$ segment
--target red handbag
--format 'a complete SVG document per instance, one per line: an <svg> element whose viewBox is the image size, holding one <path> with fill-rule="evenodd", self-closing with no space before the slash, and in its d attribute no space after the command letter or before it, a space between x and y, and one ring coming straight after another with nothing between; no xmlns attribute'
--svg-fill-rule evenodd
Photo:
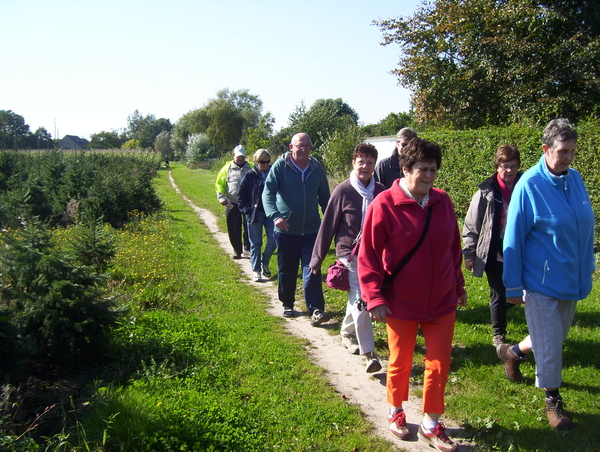
<svg viewBox="0 0 600 452"><path fill-rule="evenodd" d="M329 266L326 278L326 283L329 288L346 291L350 289L349 277L349 273L348 269L344 263L340 260L336 260L336 262L330 266Z"/></svg>
<svg viewBox="0 0 600 452"><path fill-rule="evenodd" d="M326 285L330 288L344 291L348 291L350 288L348 266L341 261L339 259L328 268L326 279ZM354 256L357 251L360 242L358 240L352 251L348 260L348 265L351 263Z"/></svg>

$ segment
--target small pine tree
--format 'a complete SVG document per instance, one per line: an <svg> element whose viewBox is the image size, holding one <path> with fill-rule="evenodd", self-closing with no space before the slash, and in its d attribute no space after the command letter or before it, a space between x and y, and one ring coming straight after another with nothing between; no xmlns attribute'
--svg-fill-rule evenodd
<svg viewBox="0 0 600 452"><path fill-rule="evenodd" d="M40 360L48 359L57 364L65 364L81 358L100 359L106 351L110 329L117 319L113 300L105 296L102 276L91 267L76 261L71 253L53 246L48 228L31 214L20 229L5 231L0 235L0 241L3 245L3 252L0 256L0 309L4 311L18 330L21 337L26 338L32 347L32 354Z"/></svg>

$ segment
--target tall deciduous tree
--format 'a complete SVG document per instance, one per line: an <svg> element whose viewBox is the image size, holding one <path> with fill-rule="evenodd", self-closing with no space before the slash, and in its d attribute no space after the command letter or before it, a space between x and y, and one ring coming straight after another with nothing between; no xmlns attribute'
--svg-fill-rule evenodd
<svg viewBox="0 0 600 452"><path fill-rule="evenodd" d="M155 114L149 114L144 117L137 109L132 114L128 116L128 125L126 133L128 139L135 139L139 141L142 148L147 148L152 147L157 136L162 132L170 132L172 128L172 125L169 119L163 118L156 119Z"/></svg>
<svg viewBox="0 0 600 452"><path fill-rule="evenodd" d="M545 1L521 0L437 0L431 3L423 3L412 17L374 21L383 33L383 45L399 44L403 51L399 66L394 72L403 86L413 91L412 101L418 122L461 128L522 122L525 118L541 123L558 116L564 116L575 120L595 113L600 97L600 20L591 2L554 0Z"/></svg>
<svg viewBox="0 0 600 452"><path fill-rule="evenodd" d="M11 110L0 110L0 149L19 149L31 147L31 140L32 136L29 125L25 123L24 117L15 113Z"/></svg>
<svg viewBox="0 0 600 452"><path fill-rule="evenodd" d="M93 149L119 149L125 141L122 137L119 136L118 132L113 130L109 132L103 131L91 135L89 143L88 148Z"/></svg>
<svg viewBox="0 0 600 452"><path fill-rule="evenodd" d="M32 137L34 142L34 146L39 149L49 149L53 148L54 143L53 143L51 134L43 127L39 127L34 133Z"/></svg>
<svg viewBox="0 0 600 452"><path fill-rule="evenodd" d="M289 125L285 130L290 139L294 133L303 132L309 134L312 140L314 149L318 150L326 139L337 130L346 129L349 124L356 126L358 122L359 117L355 110L346 103L340 98L336 99L317 99L309 109L306 108L303 102L290 114L289 121Z"/></svg>
<svg viewBox="0 0 600 452"><path fill-rule="evenodd" d="M210 99L202 108L189 112L180 119L176 125L173 136L173 146L177 154L181 154L187 139L192 134L204 133L210 139L214 152L218 155L230 153L236 145L241 143L249 128L258 128L261 117L262 107L262 102L258 96L252 94L247 90L231 91L224 89L217 92L216 98Z"/></svg>

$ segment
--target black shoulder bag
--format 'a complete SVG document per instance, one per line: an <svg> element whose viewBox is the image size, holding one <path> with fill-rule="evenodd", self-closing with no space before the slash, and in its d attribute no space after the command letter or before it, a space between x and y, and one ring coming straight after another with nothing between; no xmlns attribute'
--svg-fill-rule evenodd
<svg viewBox="0 0 600 452"><path fill-rule="evenodd" d="M402 269L410 260L415 253L421 245L424 240L428 230L430 222L432 211L433 205L431 205L428 210L428 211L424 228L418 242L417 243L402 260L391 274L386 275L383 282L381 290L382 294L386 295L385 294L390 285L394 279Z"/></svg>

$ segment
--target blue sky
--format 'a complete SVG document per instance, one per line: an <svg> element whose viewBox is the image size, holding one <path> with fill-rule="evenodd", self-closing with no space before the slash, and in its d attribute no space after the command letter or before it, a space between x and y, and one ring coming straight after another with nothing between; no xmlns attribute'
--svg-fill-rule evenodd
<svg viewBox="0 0 600 452"><path fill-rule="evenodd" d="M363 124L376 123L392 112L408 111L410 95L389 72L397 66L400 50L398 46L381 46L381 33L372 20L412 15L421 0L336 0L306 1L270 0L195 0L0 0L0 110L11 110L24 117L32 131L44 126L53 136L76 135L87 139L94 132L125 129L128 116L136 110L175 122L185 113L201 107L221 89L246 89L262 98L265 112L270 111L276 120L276 130L287 125L289 114L303 101L308 107L318 98L341 98L357 111Z"/></svg>

